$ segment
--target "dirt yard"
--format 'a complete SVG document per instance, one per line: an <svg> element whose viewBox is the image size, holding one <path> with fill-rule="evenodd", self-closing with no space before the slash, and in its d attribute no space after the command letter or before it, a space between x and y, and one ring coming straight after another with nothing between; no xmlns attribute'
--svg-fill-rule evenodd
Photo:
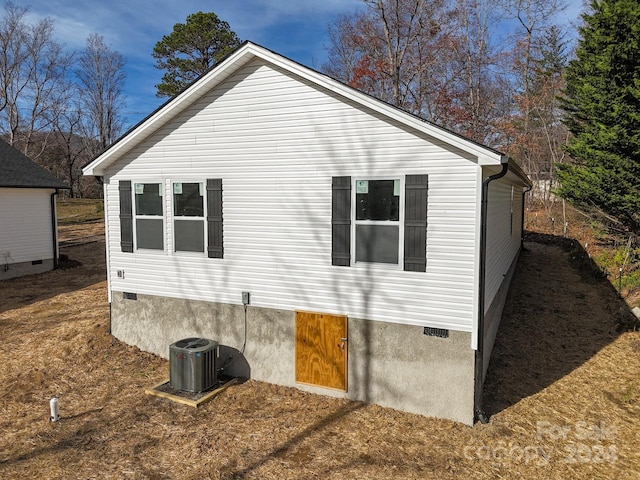
<svg viewBox="0 0 640 480"><path fill-rule="evenodd" d="M198 409L144 394L144 389L168 377L168 362L117 341L109 335L109 307L107 302L102 224L92 223L85 226L62 226L68 269L0 283L0 478L262 479L355 478L450 479L540 478L637 479L640 474L640 333L617 333L616 326L630 321L630 312L607 282L598 277L578 243L542 234L529 236L509 298L485 388L486 406L492 416L489 424L472 427L365 404L327 398L253 381L231 387ZM61 421L49 423L49 398L59 397Z"/></svg>

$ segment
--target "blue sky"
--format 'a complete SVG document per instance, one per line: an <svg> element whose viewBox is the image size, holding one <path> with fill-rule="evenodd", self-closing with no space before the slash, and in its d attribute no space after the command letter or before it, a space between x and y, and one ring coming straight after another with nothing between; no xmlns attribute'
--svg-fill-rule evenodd
<svg viewBox="0 0 640 480"><path fill-rule="evenodd" d="M214 12L223 20L227 21L241 40L250 40L308 66L318 68L326 59L327 27L340 13L350 13L363 6L360 0L109 0L27 0L17 2L28 8L33 21L46 16L54 19L56 39L71 49L78 50L83 48L88 35L93 32L102 36L110 47L125 56L127 77L125 91L127 99L126 118L128 128L146 116L166 100L155 97L155 87L163 73L154 67L155 62L151 55L155 43L171 32L175 23L184 23L188 15L199 11ZM560 20L564 22L576 19L582 4L581 0L570 0L570 7Z"/></svg>
<svg viewBox="0 0 640 480"><path fill-rule="evenodd" d="M32 20L48 16L54 20L56 39L71 49L82 49L89 34L94 32L102 36L110 47L125 55L127 77L125 91L127 97L126 120L127 126L133 125L150 113L166 100L155 97L155 85L159 83L163 72L155 68L155 61L151 55L155 43L171 32L175 23L184 23L188 15L199 11L214 12L223 20L227 21L241 40L250 40L311 67L321 65L327 56L325 50L327 25L339 14L351 12L362 3L358 0L102 0L27 0L20 5L28 6Z"/></svg>

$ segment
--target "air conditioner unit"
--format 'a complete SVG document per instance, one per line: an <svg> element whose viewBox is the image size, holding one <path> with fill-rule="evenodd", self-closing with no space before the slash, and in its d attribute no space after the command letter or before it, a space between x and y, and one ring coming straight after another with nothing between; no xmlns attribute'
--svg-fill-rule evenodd
<svg viewBox="0 0 640 480"><path fill-rule="evenodd" d="M219 344L212 340L201 338L185 338L170 345L170 387L177 390L192 392L200 392L208 390L217 384L217 366L219 354Z"/></svg>

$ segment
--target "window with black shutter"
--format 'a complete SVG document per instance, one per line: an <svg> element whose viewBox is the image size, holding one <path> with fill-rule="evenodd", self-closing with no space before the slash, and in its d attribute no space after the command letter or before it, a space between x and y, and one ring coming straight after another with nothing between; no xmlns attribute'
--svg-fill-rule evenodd
<svg viewBox="0 0 640 480"><path fill-rule="evenodd" d="M370 178L332 177L332 265L348 266L352 263L376 263L402 266L407 271L426 271L428 175L408 175L404 178Z"/></svg>

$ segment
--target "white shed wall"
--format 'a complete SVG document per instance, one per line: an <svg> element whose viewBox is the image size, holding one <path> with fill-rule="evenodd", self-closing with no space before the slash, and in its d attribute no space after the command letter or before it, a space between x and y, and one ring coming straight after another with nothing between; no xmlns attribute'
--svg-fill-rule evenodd
<svg viewBox="0 0 640 480"><path fill-rule="evenodd" d="M28 262L39 260L52 259L54 255L53 249L50 196L54 190L25 188L0 188L0 265Z"/></svg>
<svg viewBox="0 0 640 480"><path fill-rule="evenodd" d="M111 290L234 304L241 303L241 291L250 291L252 306L288 310L296 309L336 313L367 319L471 331L474 314L477 196L477 165L459 154L351 104L345 103L328 92L255 61L245 67L155 133L109 169L105 174L110 272L109 279ZM401 268L374 264L359 264L349 267L331 267L331 177L347 175L355 177L396 177L423 173L429 174L427 254L427 272L404 272ZM171 245L162 253L120 253L118 180L137 182L164 182L167 195L172 181L203 181L208 178L223 178L224 259L207 259L204 254L171 254ZM166 244L171 238L171 211L165 213ZM118 277L117 270L124 270L124 278Z"/></svg>

